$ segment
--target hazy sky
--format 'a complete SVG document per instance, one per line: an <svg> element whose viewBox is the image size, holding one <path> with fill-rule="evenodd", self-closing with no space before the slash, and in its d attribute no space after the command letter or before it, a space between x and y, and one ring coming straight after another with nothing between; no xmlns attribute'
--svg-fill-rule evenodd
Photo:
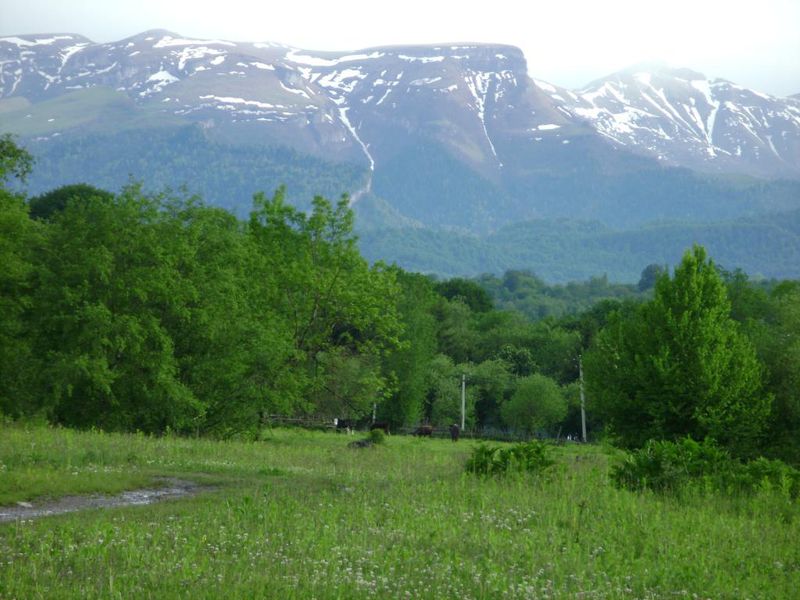
<svg viewBox="0 0 800 600"><path fill-rule="evenodd" d="M532 76L575 89L610 73L640 62L662 62L675 67L687 67L774 95L800 94L800 0L761 0L754 2L730 0L551 0L543 3L533 0L405 0L388 2L353 0L249 0L136 0L0 0L0 35L61 32L80 33L97 42L114 41L153 28L165 28L187 36L228 39L238 41L273 41L316 50L351 50L370 46L407 43L490 42L513 44L524 49Z"/></svg>

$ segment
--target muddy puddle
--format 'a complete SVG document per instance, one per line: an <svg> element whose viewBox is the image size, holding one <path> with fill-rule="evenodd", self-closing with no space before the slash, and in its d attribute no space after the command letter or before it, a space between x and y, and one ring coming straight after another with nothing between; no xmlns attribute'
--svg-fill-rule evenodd
<svg viewBox="0 0 800 600"><path fill-rule="evenodd" d="M7 506L0 506L0 523L19 520L26 520L96 508L109 508L152 504L161 501L190 496L211 488L189 481L169 478L158 480L163 483L162 487L142 489L127 491L117 495L103 495L99 494L62 497L56 500L37 502L20 502L15 505Z"/></svg>

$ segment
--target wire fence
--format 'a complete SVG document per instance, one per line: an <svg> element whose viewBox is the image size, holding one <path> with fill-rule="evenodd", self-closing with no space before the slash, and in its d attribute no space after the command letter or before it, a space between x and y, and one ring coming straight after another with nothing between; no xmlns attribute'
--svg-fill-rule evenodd
<svg viewBox="0 0 800 600"><path fill-rule="evenodd" d="M386 424L360 420L355 421L317 417L291 417L283 415L262 415L262 424L267 427L294 427L311 430L350 433L367 432L375 425L381 428ZM461 438L491 441L520 442L535 439L548 439L559 442L578 441L571 437L542 435L527 432L488 427L477 429L466 429L459 432ZM420 426L388 428L391 435L414 435L423 437L442 438L451 438L450 426L441 426L419 425Z"/></svg>

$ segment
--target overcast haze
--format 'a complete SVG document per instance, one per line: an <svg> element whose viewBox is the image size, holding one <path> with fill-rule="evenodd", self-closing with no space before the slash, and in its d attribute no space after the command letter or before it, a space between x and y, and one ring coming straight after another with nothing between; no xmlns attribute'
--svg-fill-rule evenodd
<svg viewBox="0 0 800 600"><path fill-rule="evenodd" d="M115 41L154 27L168 29L186 36L244 41L274 41L314 50L348 50L381 45L456 42L496 42L520 46L527 57L530 75L570 88L579 88L593 80L634 64L651 61L697 70L712 78L721 77L757 90L781 96L800 93L800 0L762 0L754 4L725 0L637 0L549 2L495 0L491 2L412 0L385 3L355 0L258 3L236 0L209 2L196 0L119 2L106 0L0 0L0 35L65 32L81 34L97 42Z"/></svg>

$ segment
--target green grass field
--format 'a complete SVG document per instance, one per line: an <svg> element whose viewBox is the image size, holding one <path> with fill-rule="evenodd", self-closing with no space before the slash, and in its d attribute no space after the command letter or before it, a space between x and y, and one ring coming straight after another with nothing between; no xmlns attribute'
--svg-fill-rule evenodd
<svg viewBox="0 0 800 600"><path fill-rule="evenodd" d="M353 438L338 434L283 430L266 431L259 442L226 442L0 426L0 504L71 493L112 492L151 484L155 476L179 476L215 486L194 497L145 506L94 510L0 525L0 598L462 598L798 598L800 587L800 505L769 489L748 498L695 492L680 499L617 490L608 483L607 472L615 454L597 446L553 448L557 463L547 476L483 479L463 472L472 443L390 436L383 446L355 451L345 447Z"/></svg>

